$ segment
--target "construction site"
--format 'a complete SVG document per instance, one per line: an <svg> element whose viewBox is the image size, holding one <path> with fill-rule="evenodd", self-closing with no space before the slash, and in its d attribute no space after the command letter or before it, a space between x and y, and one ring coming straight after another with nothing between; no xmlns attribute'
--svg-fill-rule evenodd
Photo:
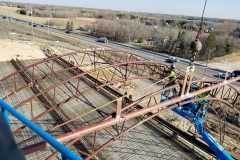
<svg viewBox="0 0 240 160"><path fill-rule="evenodd" d="M145 160L154 159L184 160L199 159L240 159L240 91L239 86L240 77L220 79L214 78L206 74L202 75L202 71L193 64L194 60L190 59L186 67L180 67L174 68L176 82L169 85L171 77L168 73L173 69L171 64L136 51L115 49L68 37L59 33L52 33L48 30L36 28L33 35L30 27L23 24L18 24L13 21L0 20L1 43L0 48L0 97L3 116L9 126L18 147L26 159L32 160L39 159L75 159L68 155L76 156L80 159L121 160L125 159L132 160L141 159ZM37 125L43 134L48 134L67 148L71 154L67 154L51 143L32 128L32 124ZM17 114L22 115L27 121L20 119ZM8 110L5 106L11 106L12 110ZM201 96L207 92L209 96ZM200 88L199 84L204 84ZM197 53L196 49L192 52ZM197 44L197 40L193 41Z"/></svg>

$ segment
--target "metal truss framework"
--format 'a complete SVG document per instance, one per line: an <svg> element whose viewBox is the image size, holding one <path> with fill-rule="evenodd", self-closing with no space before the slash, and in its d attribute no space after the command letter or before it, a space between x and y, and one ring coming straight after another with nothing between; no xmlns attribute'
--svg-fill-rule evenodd
<svg viewBox="0 0 240 160"><path fill-rule="evenodd" d="M116 108L116 116L109 116L92 125L80 129L71 133L64 134L56 137L58 141L63 142L68 142L67 145L70 146L74 143L73 142L91 133L97 134L97 132L112 126L120 125L119 129L116 131L115 135L112 133L112 139L105 143L100 147L96 148L92 148L92 153L90 156L88 153L89 158L93 157L93 156L101 151L106 147L122 136L126 134L139 125L151 119L159 114L163 112L179 106L184 104L196 101L203 100L198 98L188 101L183 101L189 98L188 96L182 97L178 97L172 100L165 103L161 103L154 101L156 95L158 95L168 90L172 90L175 86L170 88L164 89L151 94L147 95L124 107L123 108L122 103L123 97L115 99L117 103ZM34 145L32 145L23 149L26 154L32 152L36 150L42 149L49 146L45 142ZM201 90L191 93L190 97L196 96L209 90L213 92L219 89L223 84L219 85L220 84L214 84L209 88L205 88ZM105 106L100 106L93 110L78 116L71 120L63 124L58 125L50 129L52 131L63 125L65 125L77 119L83 118L93 112L96 112L97 109L101 109ZM230 107L236 109L233 104L221 99L217 98L209 98L208 100L216 101L220 101ZM127 127L123 126L126 122L134 118L138 118L139 122L131 126ZM149 102L147 106L144 106L144 108L136 111L135 105L145 101L145 100ZM96 136L94 141L93 146L95 146L97 142L96 143ZM174 105L170 108L163 108L170 105ZM149 112L154 114L150 116L147 115ZM183 103L178 103L180 101Z"/></svg>
<svg viewBox="0 0 240 160"><path fill-rule="evenodd" d="M207 91L211 91L211 98L207 98L213 102L220 102L236 112L240 114L240 92L229 84L240 79L240 77L223 82L217 81L192 81L193 85L199 82L207 82L211 84L211 87L200 89L189 94L161 103L158 96L167 93L172 94L173 89L180 90L177 84L169 87L156 90L149 94L141 93L142 97L132 101L127 101L128 95L117 96L108 90L116 83L129 81L139 79L147 79L153 80L159 84L163 83L168 78L164 72L168 65L156 62L151 62L144 58L132 54L115 51L99 51L75 53L71 53L60 55L54 55L49 50L45 51L49 58L19 69L19 70L5 77L0 80L0 84L4 89L4 84L11 82L14 86L11 88L7 88L7 93L1 98L6 99L23 90L34 87L40 88L41 92L25 99L14 107L17 109L27 104L32 111L34 102L42 95L47 95L49 101L47 110L38 115L32 115L30 120L36 121L48 113L66 106L65 104L69 103L73 100L78 99L84 99L84 95L91 94L92 91L107 92L111 95L112 100L106 104L98 106L93 106L92 110L82 113L75 117L46 130L50 133L63 126L74 122L92 114L100 114L101 118L90 124L81 128L77 128L71 132L57 136L56 139L70 148L80 139L91 134L93 137L90 154L84 151L78 151L80 155L84 155L89 159L93 157L104 149L136 127L162 113L180 105L201 100L198 95ZM24 154L29 154L44 148L49 148L48 144L44 142L40 142L23 148ZM68 70L73 75L65 79L59 78L58 83L46 87L42 87L42 81L48 80L52 77L62 77ZM109 134L110 137L105 143L99 144L97 140L98 133L103 131ZM24 72L30 75L25 80L28 84L19 83L18 76ZM107 113L103 110L109 107L109 104L116 106L111 113ZM86 82L92 87L89 89L81 88L82 81ZM56 100L56 93L63 94L65 98L60 100ZM24 130L25 126L22 126L14 131L14 135ZM133 118L139 121L132 125L127 125L127 122L132 120ZM23 145L35 138L31 137L21 142ZM51 159L59 154L55 152L47 158ZM183 78L181 71L178 71L178 77ZM67 88L69 92L66 92L63 87ZM136 108L140 104L143 108ZM169 109L165 107L172 105ZM192 96L193 100L189 100ZM64 67L59 67L59 64Z"/></svg>
<svg viewBox="0 0 240 160"><path fill-rule="evenodd" d="M63 73L67 71L72 71L77 68L89 67L93 70L92 74L97 74L97 80L99 75L106 80L110 82L114 79L125 78L126 81L129 77L130 79L131 74L136 74L139 78L144 77L148 74L148 78L155 79L161 79L165 76L164 71L170 67L167 64L147 61L146 59L127 53L123 52L111 51L105 51L83 52L75 52L59 55L51 54L48 50L47 54L50 58L39 61L31 65L25 67L11 74L0 79L0 83L1 87L6 89L9 92L3 96L3 100L21 90L34 85L38 82L42 80L46 79L50 76L55 76L55 75ZM29 83L25 85L19 86L17 77L23 72L28 72L30 76ZM112 76L109 78L105 76L103 69L98 69L96 68L102 66L111 64L112 65L109 71L112 72ZM61 64L65 65L64 62L71 62L71 64L77 64L70 67L66 66L65 68L60 68L56 67L57 62L55 61L61 58L61 61L65 61ZM8 88L4 87L4 82L10 82L14 84L13 88ZM39 77L39 73L35 71L38 70L43 73ZM120 61L122 64L114 66L114 64L118 64ZM95 73L93 69L96 69L96 73ZM178 73L182 72L179 69Z"/></svg>

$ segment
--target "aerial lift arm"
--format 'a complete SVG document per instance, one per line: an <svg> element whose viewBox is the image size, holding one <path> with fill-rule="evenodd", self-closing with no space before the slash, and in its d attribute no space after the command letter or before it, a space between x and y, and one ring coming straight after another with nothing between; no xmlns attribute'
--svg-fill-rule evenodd
<svg viewBox="0 0 240 160"><path fill-rule="evenodd" d="M217 159L222 160L234 160L228 152L213 138L210 134L205 131L204 127L203 122L199 122L194 124L196 128L198 133L202 136L202 139L206 142L213 152L217 155Z"/></svg>
<svg viewBox="0 0 240 160"><path fill-rule="evenodd" d="M201 134L202 139L207 143L210 148L216 155L218 160L234 160L228 152L204 129L204 125L203 123L206 119L206 114L208 110L208 106L207 108L206 106L208 102L200 102L196 103L191 103L181 106L177 108L172 109L172 111L176 113L186 119L190 121L194 124L197 131L200 136ZM171 99L172 99L172 97L168 97L168 98L160 101L162 102ZM201 105L201 107L199 110L198 105Z"/></svg>

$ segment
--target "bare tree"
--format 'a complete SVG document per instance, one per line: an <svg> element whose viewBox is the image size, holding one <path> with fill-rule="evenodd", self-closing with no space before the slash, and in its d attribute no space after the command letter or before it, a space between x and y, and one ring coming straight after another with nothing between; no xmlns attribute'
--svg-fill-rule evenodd
<svg viewBox="0 0 240 160"><path fill-rule="evenodd" d="M73 28L73 22L68 21L66 27L66 32L69 32L73 30L72 26Z"/></svg>

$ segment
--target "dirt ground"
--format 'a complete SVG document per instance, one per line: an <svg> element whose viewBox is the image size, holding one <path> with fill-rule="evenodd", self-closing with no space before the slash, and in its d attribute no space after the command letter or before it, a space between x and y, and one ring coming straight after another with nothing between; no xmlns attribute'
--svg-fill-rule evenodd
<svg viewBox="0 0 240 160"><path fill-rule="evenodd" d="M44 58L45 56L42 51L42 49L46 46L50 46L60 53L66 53L72 51L77 51L88 48L99 48L99 46L83 41L77 41L65 36L64 37L57 34L47 34L46 32L34 29L34 38L32 35L32 31L27 27L29 26L24 26L17 24L9 23L3 20L0 20L0 61L7 61L12 59L10 58L27 59L35 59Z"/></svg>
<svg viewBox="0 0 240 160"><path fill-rule="evenodd" d="M0 39L0 61L8 61L12 59L13 58L17 58L22 60L29 59L35 59L44 58L45 56L43 52L41 51L40 46L40 45L35 42L20 41L12 40L4 40Z"/></svg>

